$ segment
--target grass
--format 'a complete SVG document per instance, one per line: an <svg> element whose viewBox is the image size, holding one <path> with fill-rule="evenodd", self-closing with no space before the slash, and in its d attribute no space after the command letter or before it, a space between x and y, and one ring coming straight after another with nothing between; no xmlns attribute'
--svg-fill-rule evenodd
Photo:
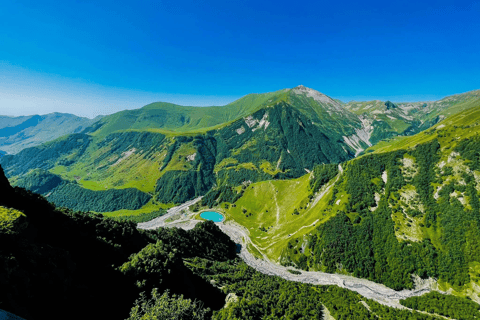
<svg viewBox="0 0 480 320"><path fill-rule="evenodd" d="M166 209L168 209L174 206L174 204L165 204L159 203L152 199L152 200L145 205L141 208L137 210L130 210L124 209L112 212L106 212L101 214L108 217L136 216L150 214L157 211L162 211Z"/></svg>
<svg viewBox="0 0 480 320"><path fill-rule="evenodd" d="M309 200L310 188L309 184L310 174L307 174L297 179L285 180L266 181L251 184L245 191L243 196L235 203L235 207L230 206L224 210L227 219L232 219L248 229L252 242L260 251L276 262L280 257L282 250L293 237L300 237L314 230L318 224L327 220L330 216L321 212L327 205L328 192L313 208ZM298 215L293 213L298 210Z"/></svg>
<svg viewBox="0 0 480 320"><path fill-rule="evenodd" d="M78 159L75 163L69 166L56 166L50 170L51 173L56 174L66 180L72 181L76 181L85 189L96 190L134 188L147 193L154 193L156 182L161 176L160 167L166 155L166 150L161 150L148 154L148 150L136 150L133 148L121 154L111 153L111 147L110 145L105 145L101 147L96 144L91 144L83 156ZM190 152L187 146L182 146L179 151L187 153ZM100 156L110 153L110 156L99 162ZM171 162L183 167L183 163L179 164L178 158Z"/></svg>
<svg viewBox="0 0 480 320"><path fill-rule="evenodd" d="M280 91L260 94L249 94L231 103L224 106L200 107L195 107L183 106L160 102L150 104L142 108L134 110L128 110L104 117L100 122L104 124L92 134L99 137L104 137L111 133L121 131L130 130L151 131L161 133L169 136L173 136L179 134L184 135L201 134L211 130L217 129L243 117L253 113L259 109L280 100L285 99L286 90L278 90Z"/></svg>

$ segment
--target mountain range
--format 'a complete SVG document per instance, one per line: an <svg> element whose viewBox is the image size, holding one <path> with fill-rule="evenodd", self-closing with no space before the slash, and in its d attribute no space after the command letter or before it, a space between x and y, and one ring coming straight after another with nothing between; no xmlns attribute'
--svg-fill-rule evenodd
<svg viewBox="0 0 480 320"><path fill-rule="evenodd" d="M300 86L265 94L251 94L223 107L186 107L163 103L155 103L136 110L128 110L104 117L77 133L61 137L48 143L3 157L0 162L13 184L39 192L58 205L80 210L90 210L98 212L113 212L122 210L150 212L203 195L213 188L225 185L233 187L241 184L267 180L297 178L312 170L315 164L341 162L351 159L383 139L414 134L431 126L450 114L467 108L478 101L478 91L446 98L437 102L396 104L389 102L342 103L314 90ZM71 198L72 193L92 200L79 203ZM101 199L109 199L114 196L118 202L106 206Z"/></svg>
<svg viewBox="0 0 480 320"><path fill-rule="evenodd" d="M94 119L83 118L71 114L59 113L52 113L45 115L21 116L20 117L0 116L0 151L4 154L15 154L26 148L37 146L65 135L83 131L87 127L98 121L103 116L99 116Z"/></svg>
<svg viewBox="0 0 480 320"><path fill-rule="evenodd" d="M395 290L413 289L424 283L432 283L430 289L455 295L463 303L468 304L466 297L480 304L480 90L447 97L437 101L398 103L389 101L341 102L310 88L299 86L270 93L248 95L228 105L219 107L188 107L165 103L154 103L139 109L124 111L86 122L72 131L48 137L49 141L0 157L0 164L12 185L37 193L64 210L93 212L95 217L110 217L116 220L147 221L164 214L171 207L195 199L196 203L187 209L195 221L201 219L195 212L212 209L222 213L227 221L245 230L247 250L257 257L299 270L345 274L381 283ZM22 133L37 117L5 123L2 133L20 139ZM425 311L444 298L423 296L414 302L405 302L410 308ZM447 310L435 312L453 318L457 316ZM17 145L27 146L26 140Z"/></svg>

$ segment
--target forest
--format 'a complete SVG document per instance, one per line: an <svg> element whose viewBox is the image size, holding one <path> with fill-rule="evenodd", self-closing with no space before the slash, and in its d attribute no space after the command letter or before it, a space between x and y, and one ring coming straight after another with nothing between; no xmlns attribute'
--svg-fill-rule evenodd
<svg viewBox="0 0 480 320"><path fill-rule="evenodd" d="M135 223L128 221L118 221L89 213L56 208L42 197L19 187L12 188L0 170L1 207L15 208L20 214L13 221L0 229L0 285L0 308L27 319L86 319L142 319L161 318L204 319L323 319L325 306L336 319L369 319L379 317L386 319L434 319L429 316L410 311L389 308L344 289L328 286L315 286L292 282L258 273L236 257L237 247L213 222L207 221L188 231L176 228L147 231L138 230ZM45 295L45 287L49 287L49 295ZM360 301L369 304L367 309Z"/></svg>
<svg viewBox="0 0 480 320"><path fill-rule="evenodd" d="M382 154L369 154L347 163L344 175L338 183L330 204L334 202L337 193L345 191L349 198L345 207L308 237L305 253L299 250L297 241L292 240L288 246L286 255L291 263L304 269L331 272L344 270L356 276L382 283L397 290L413 287L412 273L424 278L438 278L460 288L471 281L468 264L479 260L480 254L480 222L479 203L473 173L464 175L465 186L454 181L447 183L438 191L438 199L434 199L433 185L442 181L442 175L438 176L435 168L440 156L438 141L434 140L420 145L407 153L416 159L418 169L413 177L402 174L401 160L408 151L403 150ZM423 204L423 212L406 208L406 212L412 217L420 218L422 228L426 230L422 241L399 241L395 233L398 229L391 217L396 212L403 210L399 206L400 193L407 184L413 185L418 193L419 203ZM478 160L478 151L471 154L465 154L465 150L477 150L464 144L479 143L472 141L464 141L456 149L469 160L472 167ZM464 207L458 199L450 196L455 190L468 193L471 206ZM380 178L385 172L388 177L387 183ZM382 194L379 203L375 198L375 194ZM442 174L447 176L450 171L446 169ZM443 233L441 237L434 236L439 232Z"/></svg>

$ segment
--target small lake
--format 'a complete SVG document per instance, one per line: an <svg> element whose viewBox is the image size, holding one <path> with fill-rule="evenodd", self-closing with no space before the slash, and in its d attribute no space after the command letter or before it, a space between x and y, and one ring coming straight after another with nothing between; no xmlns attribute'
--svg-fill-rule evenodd
<svg viewBox="0 0 480 320"><path fill-rule="evenodd" d="M220 222L224 220L225 219L223 215L217 212L211 211L205 211L200 214L200 217L204 219L213 221L214 222Z"/></svg>

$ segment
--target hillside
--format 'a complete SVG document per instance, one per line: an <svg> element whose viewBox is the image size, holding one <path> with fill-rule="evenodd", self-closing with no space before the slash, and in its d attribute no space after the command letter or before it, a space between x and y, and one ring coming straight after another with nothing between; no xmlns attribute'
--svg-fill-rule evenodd
<svg viewBox="0 0 480 320"><path fill-rule="evenodd" d="M4 156L0 161L12 183L40 193L58 205L78 210L101 212L113 216L152 216L171 206L206 194L213 188L223 187L235 188L241 185L270 180L296 179L313 170L315 165L326 163L338 163L354 158L379 140L378 147L385 143L387 137L411 135L436 123L443 117L472 107L480 100L478 91L450 97L431 103L397 104L386 102L344 104L310 88L299 86L270 93L248 95L226 106L220 107L185 107L162 103L156 103L137 110L128 110L105 117L82 132L63 137L43 145L25 150L14 156Z"/></svg>
<svg viewBox="0 0 480 320"><path fill-rule="evenodd" d="M430 278L438 279L437 288L479 301L480 269L480 207L479 203L480 179L479 155L480 143L480 108L475 107L451 116L424 132L398 140L375 151L342 164L343 172L324 165L296 180L251 183L235 201L220 201L212 203L230 218L245 226L249 232L254 250L286 265L294 265L303 269L345 273L379 282L395 289L413 288L415 276L423 279Z"/></svg>
<svg viewBox="0 0 480 320"><path fill-rule="evenodd" d="M0 151L10 154L15 154L26 148L37 146L49 141L55 140L63 135L80 132L100 119L101 117L93 119L78 117L72 114L54 113L44 115L40 115L16 117L0 116Z"/></svg>
<svg viewBox="0 0 480 320"><path fill-rule="evenodd" d="M215 185L237 186L244 182L248 183L273 179L297 178L317 164L344 161L355 156L350 148L343 140L343 136L353 136L361 124L353 113L344 110L339 103L315 91L301 87L291 90L287 90L259 96L247 96L230 105L224 107L242 113L242 103L255 112L202 133L197 131L180 133L158 128L160 122L155 122L156 128L150 127L145 115L132 117L138 121L126 130L113 132L103 137L109 126L115 126L117 120L125 125L124 117L129 111L106 117L96 124L98 129L90 128L83 132L64 137L38 147L27 149L14 156L5 156L0 161L14 184L39 192L58 205L80 210L90 210L98 212L110 212L129 209L132 214L143 206L142 213L156 211L174 203L180 203L206 193ZM142 113L169 109L163 105L146 107L135 111ZM211 110L207 108L195 108L195 112ZM230 112L229 117L238 117ZM71 199L86 199L79 202ZM118 201L109 201L114 196ZM186 128L178 127L179 132Z"/></svg>
<svg viewBox="0 0 480 320"><path fill-rule="evenodd" d="M243 319L276 318L286 316L298 319L323 319L330 314L339 319L348 317L352 311L361 318L380 317L387 319L403 318L428 320L437 318L432 315L388 307L336 286L317 286L289 281L259 273L235 257L235 244L211 222L203 223L188 231L163 228L156 231L138 231L133 223L116 221L89 214L57 209L39 196L20 188L11 188L0 167L0 286L0 316L6 315L3 310L26 319L126 319L133 320L150 318L159 319Z"/></svg>
<svg viewBox="0 0 480 320"><path fill-rule="evenodd" d="M479 105L480 99L480 90L478 90L451 96L434 102L395 103L388 101L382 101L378 100L365 102L350 102L344 107L359 116L367 128L370 145L375 145L380 141L399 136L410 136L420 132L428 128L449 116L462 111Z"/></svg>

